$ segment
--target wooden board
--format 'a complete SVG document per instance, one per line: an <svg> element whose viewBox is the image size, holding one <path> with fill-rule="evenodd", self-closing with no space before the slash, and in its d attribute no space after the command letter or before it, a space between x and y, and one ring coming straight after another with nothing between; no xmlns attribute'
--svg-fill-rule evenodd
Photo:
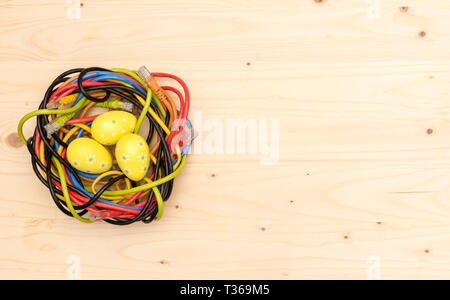
<svg viewBox="0 0 450 300"><path fill-rule="evenodd" d="M183 0L83 0L81 5L60 0L0 0L0 188L0 278L71 278L74 265L79 262L81 278L210 279L404 279L450 278L450 32L450 1L390 0L297 0L231 0L225 1ZM191 90L192 114L204 148L192 154L185 169L176 181L173 195L167 203L163 219L159 222L120 227L99 223L85 225L65 216L54 206L47 191L34 176L30 167L29 156L16 134L17 123L24 114L35 109L53 78L69 68L95 66L136 68L145 63L151 70L173 73L185 79ZM245 150L243 154L205 150L215 128L224 128L228 120L279 120L279 159L269 166L261 163L264 153ZM34 124L34 120L25 125L28 137Z"/></svg>

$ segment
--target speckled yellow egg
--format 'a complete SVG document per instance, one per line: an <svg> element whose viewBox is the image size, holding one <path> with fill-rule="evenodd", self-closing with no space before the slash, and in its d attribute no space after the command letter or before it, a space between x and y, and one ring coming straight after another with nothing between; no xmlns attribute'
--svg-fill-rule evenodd
<svg viewBox="0 0 450 300"><path fill-rule="evenodd" d="M96 118L94 120L91 126L91 133L94 139L100 143L104 145L111 145L116 144L119 139L124 135L133 132L136 124L136 117L132 114L127 112L121 111L110 111L100 115Z"/></svg>
<svg viewBox="0 0 450 300"><path fill-rule="evenodd" d="M67 159L70 164L75 168L80 171L93 174L98 174L107 171L111 168L112 164L112 158L110 152L106 148L96 141L90 138L82 137L74 140L70 143L67 149Z"/></svg>
<svg viewBox="0 0 450 300"><path fill-rule="evenodd" d="M125 175L132 180L138 181L144 178L148 170L150 159L149 147L145 140L141 136L137 134L130 133L125 135L121 137L116 146L115 153L117 162L120 168Z"/></svg>

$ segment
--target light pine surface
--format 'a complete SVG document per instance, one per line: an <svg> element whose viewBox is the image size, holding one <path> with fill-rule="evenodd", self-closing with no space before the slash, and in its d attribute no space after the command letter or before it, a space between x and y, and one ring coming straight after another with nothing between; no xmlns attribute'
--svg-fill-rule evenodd
<svg viewBox="0 0 450 300"><path fill-rule="evenodd" d="M175 1L161 0L83 0L79 19L70 19L77 13L66 0L0 0L0 225L0 278L66 278L72 255L80 258L82 279L107 278L182 279L365 279L369 278L396 279L450 278L450 3L443 0L382 0L378 16L369 9L377 0L284 0ZM26 149L17 138L16 126L22 115L37 108L47 87L56 76L69 68L95 66L136 68L144 64L156 72L162 71L177 74L187 82L191 90L192 112L202 113L203 122L195 124L205 140L208 133L204 127L206 120L218 119L223 125L229 119L280 119L279 160L275 165L261 165L261 154L191 154L185 169L176 180L173 195L166 204L163 220L148 225L140 223L125 227L116 227L103 223L83 224L62 214L54 205L47 191L34 176ZM24 126L28 137L35 123L33 119ZM372 272L378 265L380 273Z"/></svg>

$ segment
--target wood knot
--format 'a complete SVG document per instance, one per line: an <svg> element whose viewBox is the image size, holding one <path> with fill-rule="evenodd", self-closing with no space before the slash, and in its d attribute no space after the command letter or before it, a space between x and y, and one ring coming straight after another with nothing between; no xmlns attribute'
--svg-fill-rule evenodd
<svg viewBox="0 0 450 300"><path fill-rule="evenodd" d="M9 145L14 148L18 148L22 146L23 146L23 144L19 137L17 133L12 133L7 136L6 140Z"/></svg>

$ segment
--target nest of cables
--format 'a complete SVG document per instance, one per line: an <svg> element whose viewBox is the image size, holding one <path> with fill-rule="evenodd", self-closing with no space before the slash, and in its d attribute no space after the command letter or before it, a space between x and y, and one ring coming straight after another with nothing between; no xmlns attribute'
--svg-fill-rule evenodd
<svg viewBox="0 0 450 300"><path fill-rule="evenodd" d="M177 76L165 73L151 73L143 66L137 71L118 68L109 70L103 68L94 67L71 69L58 76L48 88L37 110L29 113L20 120L18 127L19 137L29 150L32 167L37 177L48 190L56 206L65 214L86 223L101 221L116 225L127 225L139 221L149 223L162 217L164 201L168 200L173 190L174 179L184 167L192 140L193 128L188 118L190 101L189 91L184 81ZM27 139L23 133L23 124L34 116L37 120L33 136ZM176 83L183 91L173 86L159 86L159 79ZM173 98L178 98L177 104Z"/></svg>

